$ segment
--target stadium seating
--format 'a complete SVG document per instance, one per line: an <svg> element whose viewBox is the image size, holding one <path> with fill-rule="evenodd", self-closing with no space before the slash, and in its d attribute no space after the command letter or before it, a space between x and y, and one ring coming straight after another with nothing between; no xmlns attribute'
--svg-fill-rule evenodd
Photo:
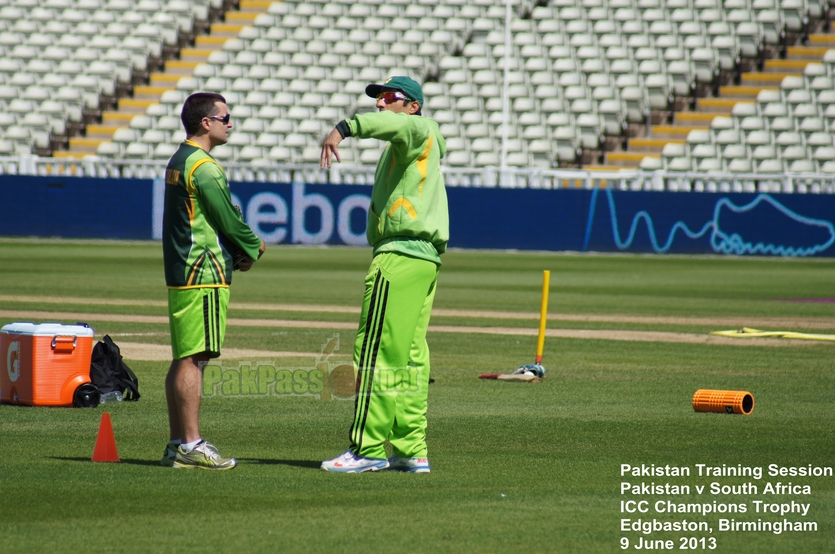
<svg viewBox="0 0 835 554"><path fill-rule="evenodd" d="M827 118L828 101L832 98L831 77L832 68L827 64L807 64L803 77L784 77L778 90L762 90L753 101L737 103L729 117L717 117L712 120L709 132L691 131L677 157L688 161L676 161L681 165L698 169L706 144L716 154L712 156L720 163L718 169L737 172L742 170L760 173L810 173L829 172L831 165L827 157L833 146L833 127L835 112L830 111ZM661 168L676 171L680 166L671 166L674 159L664 152ZM743 163L738 160L750 160L751 164Z"/></svg>
<svg viewBox="0 0 835 554"><path fill-rule="evenodd" d="M113 103L120 92L128 91L136 79L146 75L150 65L163 58L165 50L179 51L180 39L187 39L193 31L195 18L207 19L210 4L199 0L141 0L137 3L120 0L17 0L0 7L0 48L3 54L0 64L0 102L6 113L14 114L16 120L0 130L3 141L15 154L50 153L66 138L68 129L78 130L97 120L102 109Z"/></svg>
<svg viewBox="0 0 835 554"><path fill-rule="evenodd" d="M260 12L236 19L233 12L196 42L214 49L201 58L189 45L222 5L212 0L17 0L0 8L0 102L7 121L0 136L0 154L61 153L64 137L85 128L87 136L69 139L76 152L107 158L166 159L182 134L177 117L185 96L197 90L219 91L229 100L235 125L229 144L215 152L220 159L265 166L277 163L308 164L318 162L318 144L337 120L375 108L363 92L366 84L399 73L425 82L425 114L438 120L451 148L446 163L454 167L497 165L506 132L508 164L524 167L547 168L599 161L604 151L631 149L620 154L626 165L677 170L824 171L831 167L823 155L833 146L835 107L831 55L751 98L738 101L717 121L711 112L676 112L676 123L696 123L710 132L682 134L653 125L656 114L671 114L684 105L705 104L699 96L715 94L746 58L757 64L811 29L808 22L823 19L825 6L816 0L563 0L514 2L510 28L510 49L506 49L504 0L324 0L260 3ZM345 159L357 164L373 164L381 152L376 141L353 141L344 148ZM165 64L165 80L142 87L145 78ZM121 114L99 124L102 112L119 105ZM507 107L501 84L508 77ZM650 130L643 142L632 137ZM656 153L646 154L651 139ZM163 61L175 51L181 58Z"/></svg>

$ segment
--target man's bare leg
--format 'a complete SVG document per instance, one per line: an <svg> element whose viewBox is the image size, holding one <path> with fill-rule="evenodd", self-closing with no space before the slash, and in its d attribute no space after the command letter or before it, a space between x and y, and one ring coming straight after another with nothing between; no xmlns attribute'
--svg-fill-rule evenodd
<svg viewBox="0 0 835 554"><path fill-rule="evenodd" d="M183 443L190 443L201 438L199 430L199 414L202 395L202 382L203 370L209 359L208 353L202 353L172 361L165 383L169 414L170 440L179 440Z"/></svg>

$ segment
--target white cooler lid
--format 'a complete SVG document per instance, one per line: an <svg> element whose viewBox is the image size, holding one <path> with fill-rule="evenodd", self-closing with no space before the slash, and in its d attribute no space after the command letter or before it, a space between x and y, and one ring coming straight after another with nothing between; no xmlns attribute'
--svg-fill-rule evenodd
<svg viewBox="0 0 835 554"><path fill-rule="evenodd" d="M34 336L54 336L58 335L65 336L94 337L94 332L91 327L77 324L71 325L66 325L58 323L47 322L38 324L29 322L15 322L3 326L0 330L0 332L8 334Z"/></svg>

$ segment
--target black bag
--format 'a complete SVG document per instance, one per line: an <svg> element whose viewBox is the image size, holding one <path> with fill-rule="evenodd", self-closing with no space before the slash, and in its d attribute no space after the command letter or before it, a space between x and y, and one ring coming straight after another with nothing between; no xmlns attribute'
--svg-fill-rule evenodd
<svg viewBox="0 0 835 554"><path fill-rule="evenodd" d="M121 392L124 401L134 401L139 400L140 396L138 389L138 379L132 370L124 363L119 348L107 334L93 347L90 375L92 382L99 390L102 395L110 392L117 391Z"/></svg>

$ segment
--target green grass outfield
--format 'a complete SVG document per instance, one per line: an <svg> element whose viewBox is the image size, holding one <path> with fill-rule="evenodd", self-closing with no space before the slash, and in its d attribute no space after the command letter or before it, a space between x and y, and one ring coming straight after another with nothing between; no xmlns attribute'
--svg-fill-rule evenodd
<svg viewBox="0 0 835 554"><path fill-rule="evenodd" d="M534 359L535 335L429 332L432 366L429 420L430 474L329 474L318 469L320 461L344 451L353 401L322 399L320 395L214 395L203 400L202 433L241 463L233 472L179 471L157 465L168 437L163 382L168 362L127 360L140 379L141 401L88 409L36 408L0 405L0 552L619 552L622 537L630 541L670 539L678 551L683 537L716 539L714 552L741 553L835 552L835 477L698 477L696 464L754 467L835 467L835 342L713 344L549 338L545 346L546 379L540 384L515 384L477 380L478 373L509 371ZM835 304L786 302L791 299L835 297L835 262L830 260L452 252L445 255L435 307L449 312L433 319L432 325L537 328L537 319L507 319L494 315L455 314L454 310L538 313L543 269L551 270L550 329L661 331L699 335L729 327L709 321L787 322L779 329L835 334ZM35 317L0 317L0 323L37 319L37 313L105 314L87 319L99 337L108 332L119 342L167 345L167 325L158 319L121 322L117 316L166 316L161 247L152 243L8 240L0 242L0 313L35 313ZM330 337L338 333L343 364L351 348L357 316L369 249L272 247L249 274L235 274L229 318L341 323L340 329L229 325L225 348L311 353L273 360L275 368L314 369L315 355ZM698 388L749 390L757 402L751 416L694 413L689 400ZM621 501L745 504L746 514L621 514ZM621 495L623 482L683 485L758 485L758 494ZM816 532L719 532L719 519L815 522ZM122 464L100 464L89 462L103 411L111 413ZM714 532L622 532L622 519L707 522ZM690 467L691 477L621 477L621 464ZM810 504L808 515L756 513L754 501ZM809 485L811 494L763 494L766 483ZM559 314L596 316L592 321L560 320ZM286 304L330 307L309 312ZM239 360L222 358L224 367L236 368Z"/></svg>

